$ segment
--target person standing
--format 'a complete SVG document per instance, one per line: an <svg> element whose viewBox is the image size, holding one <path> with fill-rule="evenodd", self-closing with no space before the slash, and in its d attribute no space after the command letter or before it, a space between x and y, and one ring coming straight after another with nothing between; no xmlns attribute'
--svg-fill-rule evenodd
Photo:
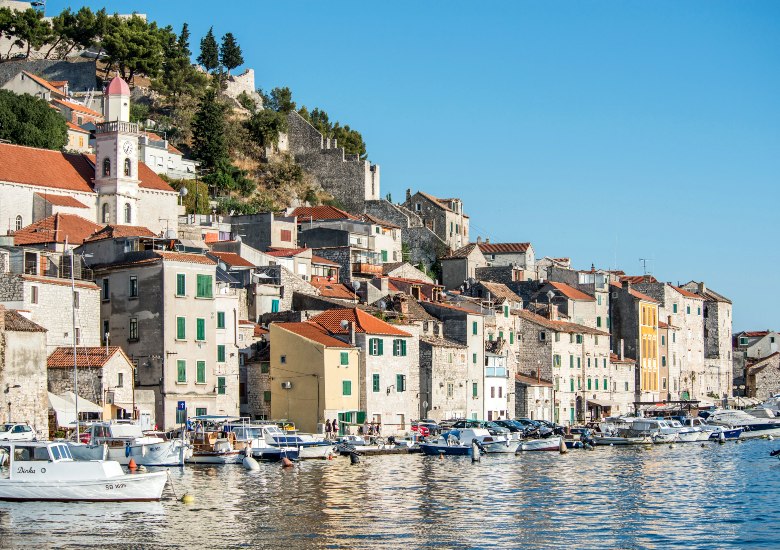
<svg viewBox="0 0 780 550"><path fill-rule="evenodd" d="M331 438L332 430L332 428L331 423L329 419L327 419L325 424L325 428L326 438L329 439Z"/></svg>
<svg viewBox="0 0 780 550"><path fill-rule="evenodd" d="M339 428L338 421L337 419L333 419L332 424L332 430L335 438L339 436Z"/></svg>

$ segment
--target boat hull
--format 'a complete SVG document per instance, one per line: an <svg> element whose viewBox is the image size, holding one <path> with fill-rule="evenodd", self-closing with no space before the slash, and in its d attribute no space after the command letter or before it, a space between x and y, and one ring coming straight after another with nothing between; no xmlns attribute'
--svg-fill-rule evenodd
<svg viewBox="0 0 780 550"><path fill-rule="evenodd" d="M520 446L519 451L555 451L560 449L561 441L561 436L548 438L523 441Z"/></svg>
<svg viewBox="0 0 780 550"><path fill-rule="evenodd" d="M430 456L446 455L455 456L469 456L471 452L471 446L453 445L443 445L420 443L420 449L423 454Z"/></svg>
<svg viewBox="0 0 780 550"><path fill-rule="evenodd" d="M691 431L687 432L678 432L677 436L679 442L692 442L701 441L701 432L697 431Z"/></svg>
<svg viewBox="0 0 780 550"><path fill-rule="evenodd" d="M734 429L725 429L722 431L725 440L733 440L740 439L741 435L745 431L741 428L736 428ZM716 431L709 434L709 440L720 440L720 432Z"/></svg>
<svg viewBox="0 0 780 550"><path fill-rule="evenodd" d="M756 429L749 429L749 426L744 426L742 433L737 437L740 439L749 439L770 436L770 435L774 437L780 436L780 428Z"/></svg>
<svg viewBox="0 0 780 550"><path fill-rule="evenodd" d="M241 464L245 455L242 451L230 451L228 452L209 452L195 453L190 457L186 459L186 463L197 464Z"/></svg>
<svg viewBox="0 0 780 550"><path fill-rule="evenodd" d="M181 444L180 440L173 440L156 443L124 446L120 447L108 447L108 460L114 460L123 465L128 465L132 458L137 465L152 466L178 466L184 464L187 447Z"/></svg>
<svg viewBox="0 0 780 550"><path fill-rule="evenodd" d="M648 442L645 438L633 437L605 436L594 436L595 445L602 446L608 446L612 445L614 446L631 445L644 444Z"/></svg>
<svg viewBox="0 0 780 550"><path fill-rule="evenodd" d="M97 480L51 481L0 480L0 500L9 501L82 501L86 502L105 501L151 501L160 500L167 480L167 472L154 472L142 474L131 474Z"/></svg>

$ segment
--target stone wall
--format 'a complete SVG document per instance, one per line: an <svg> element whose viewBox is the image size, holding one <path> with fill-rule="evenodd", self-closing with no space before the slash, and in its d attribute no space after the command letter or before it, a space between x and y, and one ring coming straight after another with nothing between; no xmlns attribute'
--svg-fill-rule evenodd
<svg viewBox="0 0 780 550"><path fill-rule="evenodd" d="M359 159L356 155L346 155L343 148L337 146L336 140L326 138L296 112L292 111L288 116L288 133L289 149L298 164L314 177L324 190L333 195L347 210L357 213L363 213L366 200L377 200L380 195L380 167Z"/></svg>
<svg viewBox="0 0 780 550"><path fill-rule="evenodd" d="M314 255L330 260L339 264L339 283L350 283L352 279L351 247L347 246L338 247L316 248L312 251Z"/></svg>
<svg viewBox="0 0 780 550"><path fill-rule="evenodd" d="M429 337L420 340L419 350L420 378L420 418L427 417L438 421L453 418L464 418L467 413L470 397L468 383L469 376L466 353L466 347L450 340ZM423 406L425 401L429 402L427 409Z"/></svg>
<svg viewBox="0 0 780 550"><path fill-rule="evenodd" d="M246 380L245 384L246 397L245 395L246 404L242 406L241 415L247 415L254 419L271 419L271 406L270 397L265 394L270 391L270 373L269 362L265 361L252 361L245 364Z"/></svg>
<svg viewBox="0 0 780 550"><path fill-rule="evenodd" d="M475 267L475 278L480 281L486 281L507 284L507 285L522 279L523 275L523 271L517 269L512 266L490 266L486 267ZM521 279L517 279L519 275Z"/></svg>
<svg viewBox="0 0 780 550"><path fill-rule="evenodd" d="M780 354L776 353L756 363L747 369L747 387L749 396L764 400L780 392Z"/></svg>

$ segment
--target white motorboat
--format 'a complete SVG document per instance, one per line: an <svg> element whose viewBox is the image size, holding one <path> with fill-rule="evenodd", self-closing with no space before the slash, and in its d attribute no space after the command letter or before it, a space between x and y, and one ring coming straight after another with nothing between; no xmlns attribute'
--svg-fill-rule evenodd
<svg viewBox="0 0 780 550"><path fill-rule="evenodd" d="M524 451L555 451L559 450L562 442L562 436L555 436L551 437L538 439L525 440L521 442L519 450Z"/></svg>
<svg viewBox="0 0 780 550"><path fill-rule="evenodd" d="M200 431L192 434L192 455L185 459L187 463L202 464L238 464L242 463L245 453L246 446L243 442L238 444L235 434L230 432L206 431Z"/></svg>
<svg viewBox="0 0 780 550"><path fill-rule="evenodd" d="M158 436L145 435L140 425L132 422L111 421L93 423L86 429L85 433L89 443L92 447L104 444L108 447L108 459L116 461L123 465L127 465L132 458L137 465L152 466L172 466L183 465L189 450L188 446L180 439L167 440ZM93 453L99 453L99 449L82 448L81 443L68 442L72 455L78 459L94 459Z"/></svg>
<svg viewBox="0 0 780 550"><path fill-rule="evenodd" d="M652 441L644 437L626 437L596 434L592 436L595 445L602 446L615 446L630 445L645 444Z"/></svg>
<svg viewBox="0 0 780 550"><path fill-rule="evenodd" d="M250 449L251 456L256 459L273 461L285 458L294 460L300 457L299 449L295 447L272 444L268 439L274 440L274 435L280 435L284 433L276 424L256 424L248 422L237 423L233 422L225 425L224 429L235 435L236 441L243 444ZM332 450L332 443L325 450ZM306 458L315 458L313 455Z"/></svg>
<svg viewBox="0 0 780 550"><path fill-rule="evenodd" d="M25 501L145 501L160 500L167 478L167 472L126 474L117 461L74 461L67 442L0 442L0 465L6 464L7 477L0 477L0 500Z"/></svg>
<svg viewBox="0 0 780 550"><path fill-rule="evenodd" d="M624 419L628 426L627 428L621 428L617 430L618 435L644 438L649 442L657 444L671 443L677 441L679 437L679 432L682 427L678 422L679 428L672 427L669 421L663 419L643 418L629 418Z"/></svg>
<svg viewBox="0 0 780 550"><path fill-rule="evenodd" d="M745 411L734 409L717 409L710 414L707 418L707 422L711 424L727 427L743 428L743 432L739 435L739 439L747 439L767 436L771 436L775 437L780 436L780 419L764 417L760 418Z"/></svg>

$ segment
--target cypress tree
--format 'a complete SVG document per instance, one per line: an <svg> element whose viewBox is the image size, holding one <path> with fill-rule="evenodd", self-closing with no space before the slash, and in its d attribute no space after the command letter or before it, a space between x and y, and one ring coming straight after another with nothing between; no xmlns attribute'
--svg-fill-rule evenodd
<svg viewBox="0 0 780 550"><path fill-rule="evenodd" d="M229 74L231 69L233 69L243 64L244 62L241 49L232 33L227 32L223 37L220 54L221 63L227 68Z"/></svg>
<svg viewBox="0 0 780 550"><path fill-rule="evenodd" d="M213 87L209 87L203 96L193 122L193 151L196 157L203 162L203 168L212 168L226 161L229 162L228 151L225 134L225 106L217 100L217 92Z"/></svg>
<svg viewBox="0 0 780 550"><path fill-rule="evenodd" d="M211 27L205 37L202 39L200 44L201 52L197 60L207 71L211 71L217 68L219 64L219 53L217 43L213 33L213 27Z"/></svg>

